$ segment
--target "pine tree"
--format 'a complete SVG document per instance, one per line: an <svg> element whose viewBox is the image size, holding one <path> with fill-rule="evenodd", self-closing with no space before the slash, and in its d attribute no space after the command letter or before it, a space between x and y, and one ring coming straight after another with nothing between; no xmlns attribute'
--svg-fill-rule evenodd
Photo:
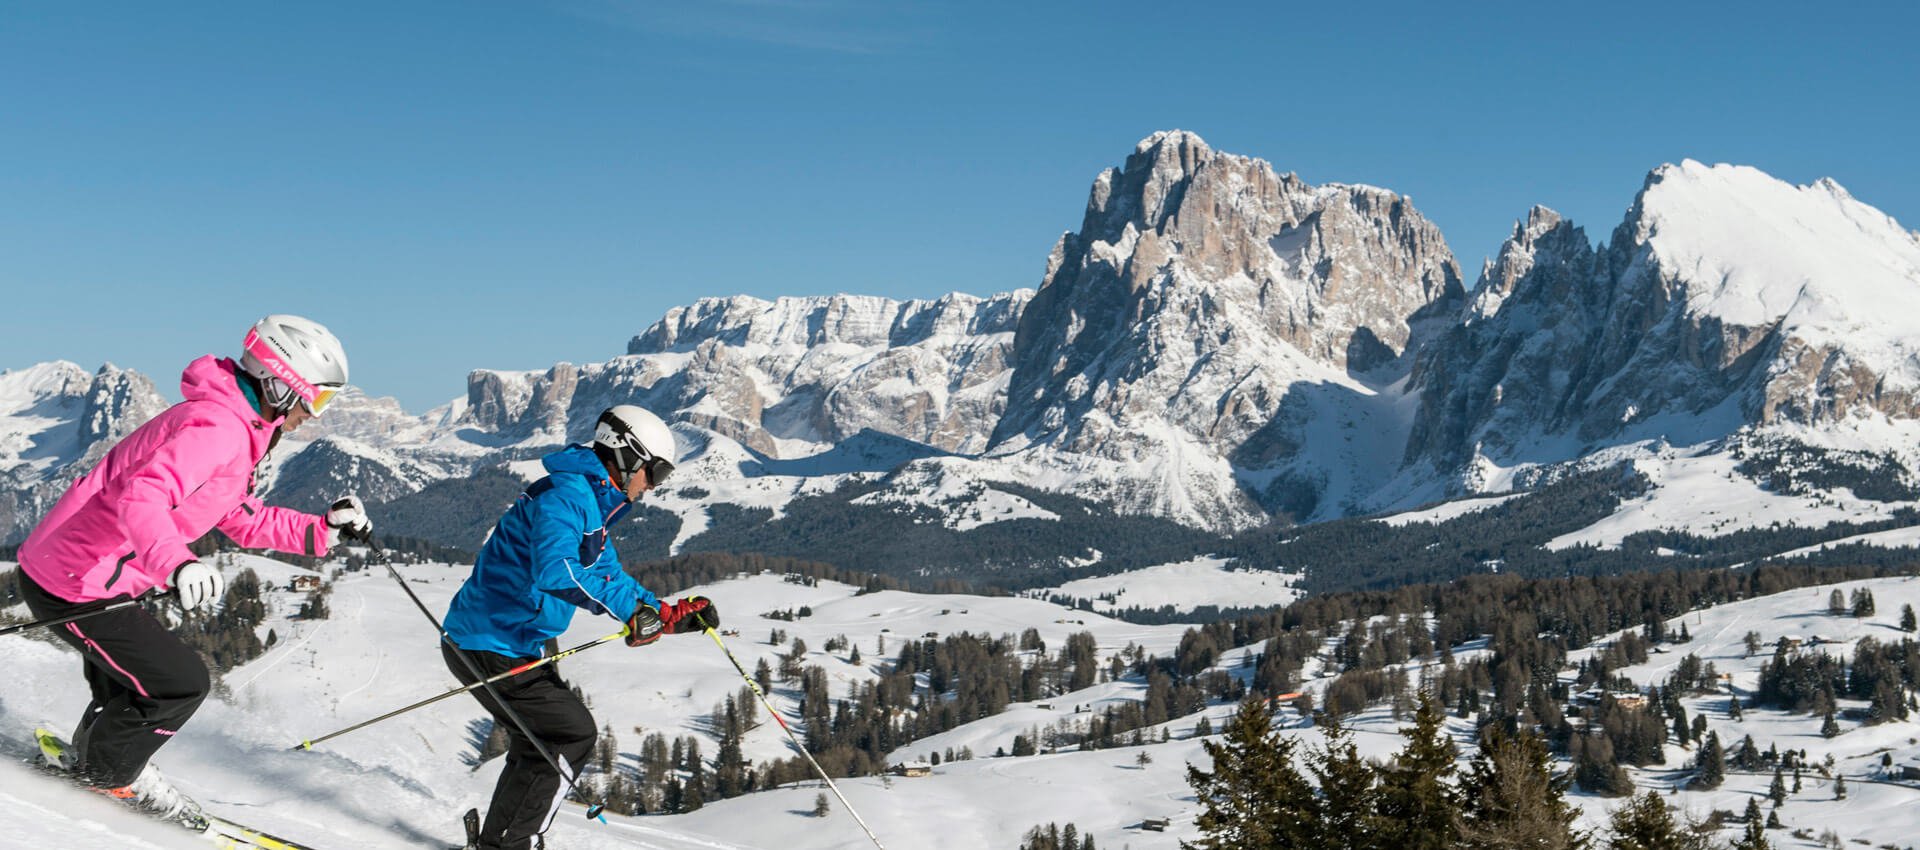
<svg viewBox="0 0 1920 850"><path fill-rule="evenodd" d="M1737 722L1743 718L1743 714L1741 702L1737 695L1729 695L1729 718Z"/></svg>
<svg viewBox="0 0 1920 850"><path fill-rule="evenodd" d="M1306 847L1318 831L1315 792L1293 765L1294 738L1280 736L1273 730L1271 710L1264 699L1250 695L1225 729L1223 740L1202 742L1213 763L1211 772L1189 764L1187 781L1194 789L1202 810L1195 821L1203 836L1196 842L1180 842L1185 850L1263 850L1271 847Z"/></svg>
<svg viewBox="0 0 1920 850"><path fill-rule="evenodd" d="M1689 783L1689 788L1699 790L1710 790L1718 787L1724 782L1725 770L1724 753L1717 732L1709 732L1696 757L1696 773Z"/></svg>
<svg viewBox="0 0 1920 850"><path fill-rule="evenodd" d="M1836 800L1845 800L1847 797L1847 790L1844 776L1836 776L1834 789Z"/></svg>
<svg viewBox="0 0 1920 850"><path fill-rule="evenodd" d="M830 813L830 804L826 794L820 791L816 796L811 814L815 817L824 817Z"/></svg>
<svg viewBox="0 0 1920 850"><path fill-rule="evenodd" d="M1460 847L1482 850L1568 850L1585 847L1588 839L1570 826L1578 813L1563 800L1568 778L1554 776L1547 747L1541 740L1523 728L1516 737L1508 735L1498 724L1490 724L1482 736L1480 748L1460 784Z"/></svg>
<svg viewBox="0 0 1920 850"><path fill-rule="evenodd" d="M1732 845L1733 850L1770 850L1770 845L1765 835L1765 824L1756 798L1749 798L1745 818L1745 825L1742 837Z"/></svg>
<svg viewBox="0 0 1920 850"><path fill-rule="evenodd" d="M1585 790L1605 796L1624 796L1632 793L1633 784L1615 754L1611 740L1604 734L1586 734L1569 739L1569 751L1574 764L1573 779Z"/></svg>
<svg viewBox="0 0 1920 850"><path fill-rule="evenodd" d="M1769 787L1768 796L1776 806L1783 804L1787 796L1786 784L1782 770L1777 766Z"/></svg>
<svg viewBox="0 0 1920 850"><path fill-rule="evenodd" d="M1417 702L1413 726L1400 730L1408 742L1383 773L1378 812L1383 817L1385 845L1408 850L1443 850L1454 846L1457 833L1457 805L1449 786L1449 780L1455 772L1456 750L1441 728L1445 716L1431 691L1422 691Z"/></svg>
<svg viewBox="0 0 1920 850"><path fill-rule="evenodd" d="M1388 850L1380 841L1381 823L1377 812L1379 789L1379 772L1372 763L1361 756L1348 731L1335 719L1330 719L1325 726L1325 742L1307 757L1307 768L1320 790L1319 835L1314 846L1326 850Z"/></svg>
<svg viewBox="0 0 1920 850"><path fill-rule="evenodd" d="M1901 613L1899 629L1910 633L1920 629L1920 621L1917 621L1915 610L1911 604L1903 604Z"/></svg>
<svg viewBox="0 0 1920 850"><path fill-rule="evenodd" d="M1854 591L1851 607L1852 616L1859 618L1871 617L1877 612L1874 598L1870 590L1862 588Z"/></svg>
<svg viewBox="0 0 1920 850"><path fill-rule="evenodd" d="M1841 732L1832 711L1827 711L1820 730L1820 734L1824 737L1830 738L1837 737Z"/></svg>
<svg viewBox="0 0 1920 850"><path fill-rule="evenodd" d="M1694 831L1676 820L1666 803L1653 791L1648 791L1612 813L1609 824L1610 837L1605 850L1709 850L1713 845L1707 836Z"/></svg>

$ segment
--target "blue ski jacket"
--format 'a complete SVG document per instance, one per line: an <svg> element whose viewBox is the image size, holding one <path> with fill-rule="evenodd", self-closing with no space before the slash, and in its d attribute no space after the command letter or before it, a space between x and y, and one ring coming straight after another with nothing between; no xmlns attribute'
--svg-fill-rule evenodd
<svg viewBox="0 0 1920 850"><path fill-rule="evenodd" d="M660 601L624 571L606 531L631 506L608 479L602 463L588 445L573 445L542 458L548 475L529 486L499 520L484 543L472 573L454 597L443 623L455 646L518 658L540 658L546 642L567 630L576 607L624 622L641 602L657 608Z"/></svg>

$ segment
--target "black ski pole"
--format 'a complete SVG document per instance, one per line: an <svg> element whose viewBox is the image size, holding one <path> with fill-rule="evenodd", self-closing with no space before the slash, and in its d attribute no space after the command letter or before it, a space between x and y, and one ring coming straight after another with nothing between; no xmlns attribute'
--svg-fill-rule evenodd
<svg viewBox="0 0 1920 850"><path fill-rule="evenodd" d="M526 723L498 693L482 672L466 653L451 640L441 622L406 583L381 547L368 536L363 539L369 547L371 553L387 570L421 612L434 626L442 641L462 663L472 677L480 682L494 702L536 750L566 783L571 791L585 799L586 795L577 782L577 771L572 776L564 768L560 761L532 731ZM605 804L589 802L586 814L588 818L606 822L603 816Z"/></svg>
<svg viewBox="0 0 1920 850"><path fill-rule="evenodd" d="M456 688L357 724L293 745L292 750L310 750L317 744L458 695L513 677L599 645L626 637L630 632L624 626L621 631L518 666L486 679Z"/></svg>
<svg viewBox="0 0 1920 850"><path fill-rule="evenodd" d="M68 615L8 626L0 629L0 636L35 628L57 626L136 605L152 597L150 594L141 596L125 599Z"/></svg>

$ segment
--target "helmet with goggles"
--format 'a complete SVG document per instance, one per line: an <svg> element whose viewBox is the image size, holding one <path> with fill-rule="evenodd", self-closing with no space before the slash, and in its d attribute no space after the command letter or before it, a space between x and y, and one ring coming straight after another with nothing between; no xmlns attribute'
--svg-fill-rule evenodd
<svg viewBox="0 0 1920 850"><path fill-rule="evenodd" d="M644 472L650 488L660 486L672 473L677 456L673 433L657 415L637 406L624 404L608 408L598 419L592 445L597 456L625 482L631 480L636 473Z"/></svg>
<svg viewBox="0 0 1920 850"><path fill-rule="evenodd" d="M348 381L348 362L339 340L323 325L299 316L277 314L266 316L254 324L244 339L240 366L257 381L265 404L285 414L296 402L313 414L321 413Z"/></svg>

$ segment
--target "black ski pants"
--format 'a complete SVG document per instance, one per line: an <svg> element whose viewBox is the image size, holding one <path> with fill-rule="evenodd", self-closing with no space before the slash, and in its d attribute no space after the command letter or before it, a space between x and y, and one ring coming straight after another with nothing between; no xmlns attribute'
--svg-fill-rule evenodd
<svg viewBox="0 0 1920 850"><path fill-rule="evenodd" d="M567 785L484 687L471 691L500 727L506 729L510 741L504 765L481 829L481 850L528 850L550 825L566 794ZM568 772L568 779L574 778L590 756L597 734L597 725L586 706L560 677L556 665L550 664L490 686ZM460 651L488 678L535 659L515 658L484 651L455 650L450 642L442 641L443 659L463 685L478 681L455 653Z"/></svg>
<svg viewBox="0 0 1920 850"><path fill-rule="evenodd" d="M133 783L149 760L193 715L210 690L210 675L201 657L141 606L132 606L53 627L51 631L82 654L84 675L91 691L91 701L72 735L80 775L92 784L113 789ZM22 596L36 618L64 617L99 603L72 603L45 591L22 570L19 574Z"/></svg>

